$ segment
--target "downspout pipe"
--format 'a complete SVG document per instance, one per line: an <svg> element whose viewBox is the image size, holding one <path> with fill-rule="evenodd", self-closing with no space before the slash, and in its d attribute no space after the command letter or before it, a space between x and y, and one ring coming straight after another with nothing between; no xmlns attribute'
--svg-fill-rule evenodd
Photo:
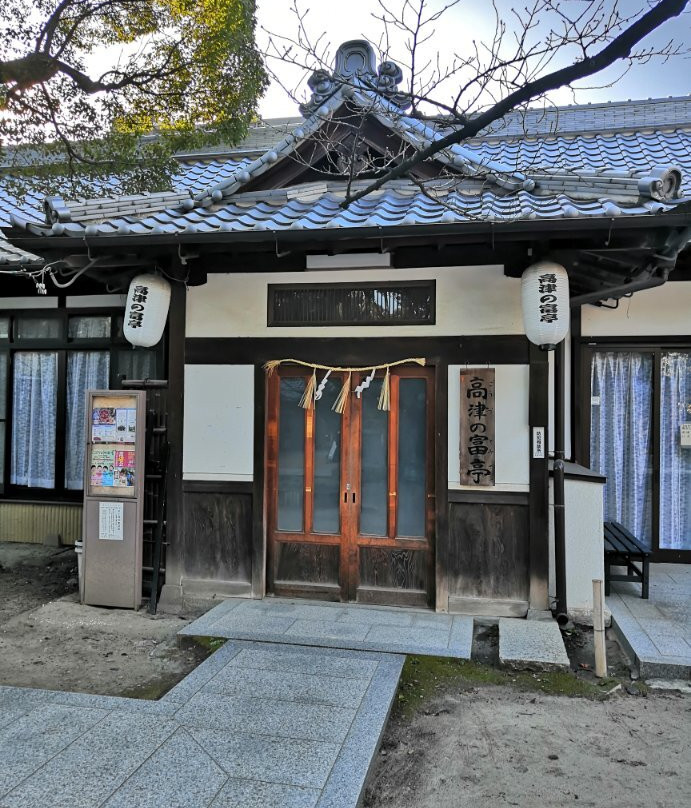
<svg viewBox="0 0 691 808"><path fill-rule="evenodd" d="M565 427L564 418L565 396L565 369L566 343L563 339L556 347L554 354L554 433L553 494L555 550L555 573L556 601L554 607L555 616L558 623L563 626L568 622L567 607L566 566L565 492L564 474L565 446Z"/></svg>

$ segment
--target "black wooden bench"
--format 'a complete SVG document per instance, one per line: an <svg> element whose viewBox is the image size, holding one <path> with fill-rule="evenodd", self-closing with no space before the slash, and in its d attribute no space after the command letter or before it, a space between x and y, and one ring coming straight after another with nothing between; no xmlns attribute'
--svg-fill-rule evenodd
<svg viewBox="0 0 691 808"><path fill-rule="evenodd" d="M610 581L630 581L642 583L642 598L649 599L649 560L651 552L643 547L635 537L620 523L613 521L604 522L605 594L610 595ZM627 570L627 575L611 574L611 566L625 566Z"/></svg>

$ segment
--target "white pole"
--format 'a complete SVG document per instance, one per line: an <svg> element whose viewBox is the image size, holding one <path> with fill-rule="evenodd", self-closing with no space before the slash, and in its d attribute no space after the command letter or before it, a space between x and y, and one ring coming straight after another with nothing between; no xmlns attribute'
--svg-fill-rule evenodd
<svg viewBox="0 0 691 808"><path fill-rule="evenodd" d="M603 678L607 676L606 648L605 641L604 609L603 588L603 580L593 579L593 617L594 639L595 661L595 673L598 678Z"/></svg>

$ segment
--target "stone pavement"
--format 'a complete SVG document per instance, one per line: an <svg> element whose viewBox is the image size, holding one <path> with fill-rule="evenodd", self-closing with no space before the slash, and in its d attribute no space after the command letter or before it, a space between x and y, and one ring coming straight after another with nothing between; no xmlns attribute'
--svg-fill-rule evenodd
<svg viewBox="0 0 691 808"><path fill-rule="evenodd" d="M470 659L473 633L473 618L469 616L437 614L430 611L321 602L275 598L260 600L231 598L224 601L184 628L178 636L199 636L339 648L394 653L431 655Z"/></svg>
<svg viewBox="0 0 691 808"><path fill-rule="evenodd" d="M0 808L355 808L393 700L404 659L399 655L229 641L157 702L0 686Z"/></svg>
<svg viewBox="0 0 691 808"><path fill-rule="evenodd" d="M691 675L691 566L680 564L651 564L649 600L640 598L641 585L623 582L612 582L612 594L605 600L612 614L612 625L620 640L638 665L642 677L651 677L688 679Z"/></svg>

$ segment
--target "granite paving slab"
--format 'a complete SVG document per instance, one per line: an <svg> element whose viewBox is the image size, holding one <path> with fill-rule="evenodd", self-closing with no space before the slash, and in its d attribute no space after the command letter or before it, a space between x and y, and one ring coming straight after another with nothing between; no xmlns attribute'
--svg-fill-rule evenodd
<svg viewBox="0 0 691 808"><path fill-rule="evenodd" d="M266 699L274 699L296 701L305 701L328 705L346 707L363 697L369 680L363 679L342 678L335 682L334 677L292 672L289 677L283 678L277 677L275 670L243 669L238 666L228 666L201 688L201 694L208 693Z"/></svg>
<svg viewBox="0 0 691 808"><path fill-rule="evenodd" d="M553 670L569 670L570 664L558 624L552 620L522 620L510 618L499 618L499 659L501 664L514 669Z"/></svg>
<svg viewBox="0 0 691 808"><path fill-rule="evenodd" d="M0 729L0 808L260 808L356 808L393 700L405 657L377 652L229 640L157 703L107 696L0 687L0 713L7 719ZM223 609L225 616L237 610L237 604Z"/></svg>
<svg viewBox="0 0 691 808"><path fill-rule="evenodd" d="M271 806L280 806L280 808L315 808L321 793L319 789L311 789L279 783L269 783L261 781L230 778L209 808L264 808Z"/></svg>
<svg viewBox="0 0 691 808"><path fill-rule="evenodd" d="M358 604L314 603L283 598L273 598L260 601L232 598L234 605L229 608L227 601L213 608L197 621L192 622L178 634L182 637L220 637L239 640L372 651L389 653L431 655L470 659L473 633L473 618L465 615L445 615L423 610L365 606Z"/></svg>
<svg viewBox="0 0 691 808"><path fill-rule="evenodd" d="M216 730L193 728L191 732L196 741L215 758L232 777L322 789L340 750L340 743L261 735L239 732L232 733Z"/></svg>
<svg viewBox="0 0 691 808"><path fill-rule="evenodd" d="M372 656L339 654L334 650L329 649L328 654L314 655L306 655L298 651L279 652L275 649L267 650L261 648L254 650L250 649L242 650L229 662L228 667L239 667L251 669L275 670L341 678L342 679L356 678L370 680L378 664Z"/></svg>
<svg viewBox="0 0 691 808"><path fill-rule="evenodd" d="M106 711L90 709L86 710L47 703L40 709L23 715L0 731L0 794L7 792L14 784L26 778L56 754L106 716Z"/></svg>
<svg viewBox="0 0 691 808"><path fill-rule="evenodd" d="M141 808L206 808L227 781L227 774L184 729L179 729L160 746L123 784L104 804L104 808L130 808L134 806Z"/></svg>
<svg viewBox="0 0 691 808"><path fill-rule="evenodd" d="M640 598L640 586L623 582L612 582L612 594L605 599L612 615L612 626L620 641L638 667L641 676L662 678L691 679L691 569L688 565L676 564L650 564L650 574L649 599Z"/></svg>
<svg viewBox="0 0 691 808"><path fill-rule="evenodd" d="M329 705L259 698L248 698L220 695L214 693L198 692L174 714L184 726L219 729L238 733L251 726L254 732L265 735L289 738L343 742L355 714L355 709L334 707Z"/></svg>
<svg viewBox="0 0 691 808"><path fill-rule="evenodd" d="M153 723L149 716L112 712L28 777L0 798L0 806L8 808L98 808L172 733L176 726L161 716Z"/></svg>

